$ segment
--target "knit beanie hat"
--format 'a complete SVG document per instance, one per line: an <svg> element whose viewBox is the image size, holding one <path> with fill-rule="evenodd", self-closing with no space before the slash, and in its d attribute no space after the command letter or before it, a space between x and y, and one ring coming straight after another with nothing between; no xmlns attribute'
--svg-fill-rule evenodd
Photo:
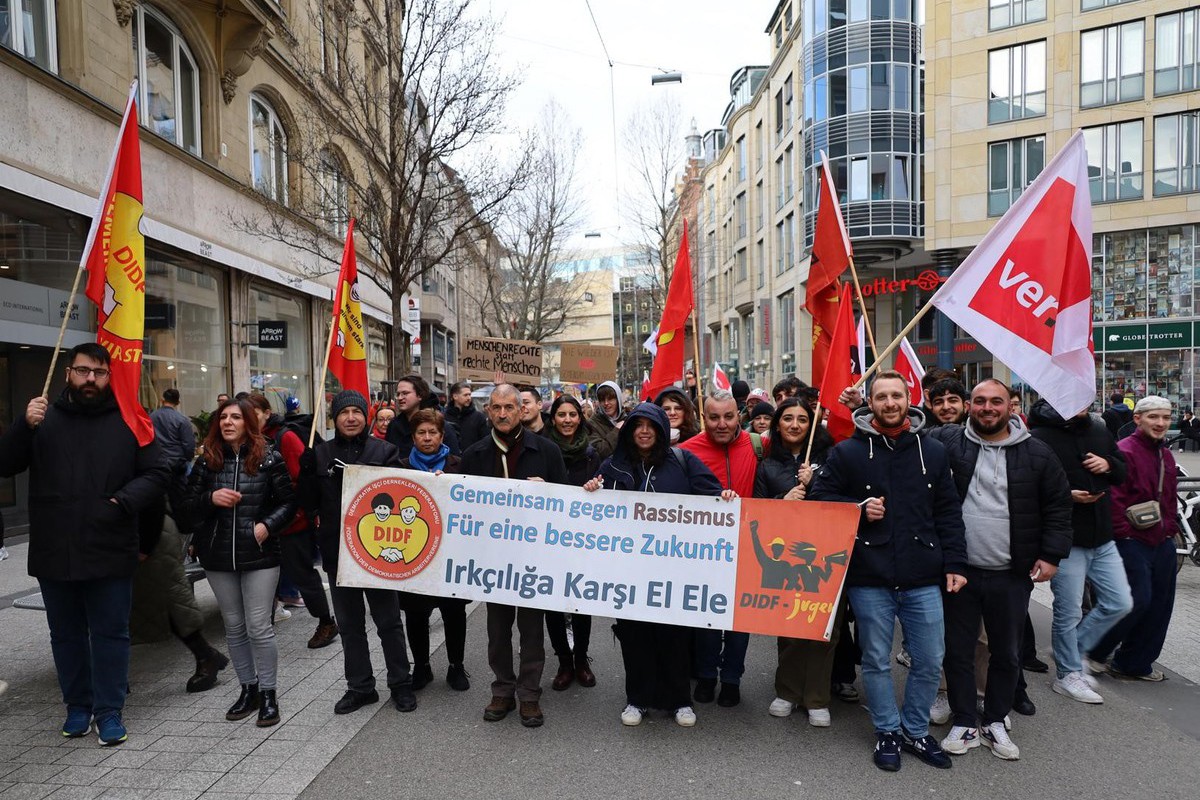
<svg viewBox="0 0 1200 800"><path fill-rule="evenodd" d="M748 418L751 420L761 415L770 416L774 415L774 408L771 404L764 402L759 402L753 406Z"/></svg>
<svg viewBox="0 0 1200 800"><path fill-rule="evenodd" d="M368 407L366 400L361 393L354 390L343 390L333 397L331 408L333 416L335 420L340 412L347 407L356 407L360 409L365 417L367 415Z"/></svg>

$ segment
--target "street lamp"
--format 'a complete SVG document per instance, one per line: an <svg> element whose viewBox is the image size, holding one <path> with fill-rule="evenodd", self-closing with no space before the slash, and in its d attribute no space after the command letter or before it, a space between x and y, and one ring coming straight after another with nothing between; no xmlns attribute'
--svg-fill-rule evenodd
<svg viewBox="0 0 1200 800"><path fill-rule="evenodd" d="M682 83L682 73L678 72L663 72L658 74L652 75L651 80L651 85L657 85L671 83Z"/></svg>

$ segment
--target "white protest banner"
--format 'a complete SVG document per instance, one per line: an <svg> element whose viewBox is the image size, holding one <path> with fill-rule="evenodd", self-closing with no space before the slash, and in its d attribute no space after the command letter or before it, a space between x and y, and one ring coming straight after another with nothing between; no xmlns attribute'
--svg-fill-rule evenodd
<svg viewBox="0 0 1200 800"><path fill-rule="evenodd" d="M608 491L589 493L579 488L535 482L432 474L417 471L351 466L345 472L338 585L392 589L577 613L815 639L828 640L860 513L853 504L759 500L722 501L711 497Z"/></svg>

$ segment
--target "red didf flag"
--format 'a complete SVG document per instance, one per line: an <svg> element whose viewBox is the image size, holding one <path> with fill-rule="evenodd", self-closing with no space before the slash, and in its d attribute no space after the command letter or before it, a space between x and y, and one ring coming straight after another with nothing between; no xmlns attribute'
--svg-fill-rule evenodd
<svg viewBox="0 0 1200 800"><path fill-rule="evenodd" d="M826 410L827 429L836 442L850 437L855 430L850 410L837 400L843 390L855 383L860 376L854 372L855 351L857 347L854 316L852 286L845 284L835 314L836 321L832 331L828 362L819 386L819 396L821 404Z"/></svg>
<svg viewBox="0 0 1200 800"><path fill-rule="evenodd" d="M655 396L659 391L683 379L685 356L685 332L688 319L694 307L694 299L688 241L687 225L685 220L681 242L670 283L656 341L657 349L649 380L649 389L651 396Z"/></svg>
<svg viewBox="0 0 1200 800"><path fill-rule="evenodd" d="M154 440L154 430L148 415L138 398L142 362L145 318L145 241L139 227L143 212L142 180L135 95L137 83L132 86L111 164L99 198L99 207L91 226L81 259L81 268L88 270L86 295L97 307L97 342L110 353L110 385L124 421L141 447Z"/></svg>
<svg viewBox="0 0 1200 800"><path fill-rule="evenodd" d="M365 334L358 289L357 263L353 240L354 218L349 221L339 277L335 294L333 324L336 334L332 337L328 357L329 371L336 376L343 388L360 392L364 398L369 398Z"/></svg>
<svg viewBox="0 0 1200 800"><path fill-rule="evenodd" d="M1091 267L1092 221L1087 154L1081 130L1075 134L934 296L930 302L978 340L995 357L1021 376L1067 420L1091 404L1096 394L1091 302Z"/></svg>
<svg viewBox="0 0 1200 800"><path fill-rule="evenodd" d="M852 252L827 160L823 152L818 207L804 307L813 318L813 361L812 376L815 380L824 373L831 349L833 329L837 321L837 305L840 288L839 278L851 263Z"/></svg>

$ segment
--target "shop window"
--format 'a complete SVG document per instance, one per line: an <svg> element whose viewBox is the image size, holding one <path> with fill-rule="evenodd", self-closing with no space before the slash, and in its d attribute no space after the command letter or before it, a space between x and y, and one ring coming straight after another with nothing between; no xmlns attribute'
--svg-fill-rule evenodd
<svg viewBox="0 0 1200 800"><path fill-rule="evenodd" d="M1084 32L1081 35L1080 76L1080 106L1084 108L1142 99L1144 92L1144 20L1135 21Z"/></svg>
<svg viewBox="0 0 1200 800"><path fill-rule="evenodd" d="M0 0L0 45L14 51L50 72L58 72L55 0Z"/></svg>
<svg viewBox="0 0 1200 800"><path fill-rule="evenodd" d="M1190 317L1193 313L1193 289L1195 264L1193 236L1195 229L1192 225L1179 227L1157 228L1149 230L1147 257L1147 285L1148 317L1155 318Z"/></svg>
<svg viewBox="0 0 1200 800"><path fill-rule="evenodd" d="M252 285L249 291L248 322L256 322L260 320L283 321L287 324L287 348L258 348L253 326L246 328L249 353L252 390L262 392L277 410L282 409L288 397L293 396L300 400L302 412L309 413L314 411L311 387L310 331L308 323L307 302L297 297L281 293L262 285ZM324 334L328 336L328 320Z"/></svg>
<svg viewBox="0 0 1200 800"><path fill-rule="evenodd" d="M1110 321L1140 319L1146 316L1147 303L1146 236L1145 230L1101 235L1096 250L1104 255L1104 319Z"/></svg>
<svg viewBox="0 0 1200 800"><path fill-rule="evenodd" d="M265 98L253 93L250 98L251 134L250 150L253 187L269 198L285 205L288 203L288 174L287 135L273 106Z"/></svg>
<svg viewBox="0 0 1200 800"><path fill-rule="evenodd" d="M1200 8L1193 8L1179 13L1158 16L1155 21L1155 63L1154 90L1157 95L1193 90L1200 86Z"/></svg>
<svg viewBox="0 0 1200 800"><path fill-rule="evenodd" d="M160 136L196 155L200 155L200 114L199 71L188 46L177 28L161 13L145 5L138 5L132 23L132 42L139 85L139 117L142 124Z"/></svg>

